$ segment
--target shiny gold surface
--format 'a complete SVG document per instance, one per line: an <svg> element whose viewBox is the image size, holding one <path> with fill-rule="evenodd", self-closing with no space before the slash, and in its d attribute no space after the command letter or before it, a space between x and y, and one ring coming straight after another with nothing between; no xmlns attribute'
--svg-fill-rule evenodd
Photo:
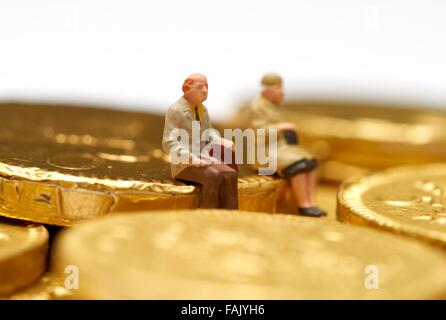
<svg viewBox="0 0 446 320"><path fill-rule="evenodd" d="M324 219L303 218L287 215L274 215L232 211L192 210L180 212L151 212L128 215L124 214L88 222L62 233L55 243L54 270L62 272L68 264L79 268L79 288L75 297L87 299L346 299L443 298L446 290L446 257L439 251L411 240L369 229L344 225ZM366 289L365 282L366 278L365 267L376 266L379 273L379 289L374 290Z"/></svg>
<svg viewBox="0 0 446 320"><path fill-rule="evenodd" d="M413 106L357 102L291 102L286 105L290 119L297 124L302 133L302 137L313 151L319 154L319 157L328 157L333 160L355 166L376 169L380 169L398 165L436 162L446 159L446 151L443 147L446 142L446 133L443 129L446 125L446 112Z"/></svg>
<svg viewBox="0 0 446 320"><path fill-rule="evenodd" d="M65 300L70 298L73 291L65 289L64 284L64 277L57 277L49 273L48 273L43 276L33 285L10 296L3 297L4 300Z"/></svg>
<svg viewBox="0 0 446 320"><path fill-rule="evenodd" d="M9 217L62 226L70 226L81 220L106 215L112 212L157 209L184 209L195 208L199 201L199 188L181 183L170 179L170 168L160 147L165 117L159 115L63 105L8 103L0 103L2 122L0 129L0 214ZM282 180L253 175L251 172L239 179L239 203L242 210L273 212L291 212L287 202L287 184Z"/></svg>
<svg viewBox="0 0 446 320"><path fill-rule="evenodd" d="M316 202L320 208L327 212L327 218L331 220L336 220L336 203L338 187L331 185L319 185L316 192Z"/></svg>
<svg viewBox="0 0 446 320"><path fill-rule="evenodd" d="M337 215L339 220L344 222L375 227L395 233L413 237L446 249L446 164L433 164L421 166L411 166L391 169L346 183L341 188L338 195Z"/></svg>
<svg viewBox="0 0 446 320"><path fill-rule="evenodd" d="M398 165L432 163L446 160L446 130L446 112L431 109L387 103L319 101L291 100L283 106L287 112L289 120L297 125L299 136L303 146L312 152L318 159L322 160L320 174L323 180L333 182L341 182L353 176L362 175L371 169L376 170ZM246 127L249 123L247 108L242 106L233 118L225 123L226 126L237 127Z"/></svg>
<svg viewBox="0 0 446 320"><path fill-rule="evenodd" d="M43 226L19 222L4 218L0 218L0 296L6 295L23 288L31 284L45 271L49 238L47 230Z"/></svg>

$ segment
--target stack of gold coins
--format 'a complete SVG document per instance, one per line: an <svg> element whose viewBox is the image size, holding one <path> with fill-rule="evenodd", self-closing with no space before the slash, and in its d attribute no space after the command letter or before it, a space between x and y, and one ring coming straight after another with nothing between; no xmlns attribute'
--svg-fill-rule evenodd
<svg viewBox="0 0 446 320"><path fill-rule="evenodd" d="M163 116L141 113L122 112L104 109L68 106L10 104L3 104L0 109L4 123L0 131L0 214L8 217L61 226L71 226L80 220L93 218L125 210L129 211L167 209L188 209L197 207L200 195L198 187L171 180L169 164L160 147L164 121ZM283 180L251 174L239 177L240 209L253 211L278 212L292 211L282 199L288 196L287 183Z"/></svg>
<svg viewBox="0 0 446 320"><path fill-rule="evenodd" d="M376 228L420 240L427 244L446 248L446 216L444 195L446 168L444 164L428 164L446 161L446 133L443 129L446 125L446 112L438 110L403 105L343 102L302 101L289 103L285 106L291 120L297 124L303 142L323 163L321 175L325 181L345 182L340 188L337 199L337 217L341 222Z"/></svg>
<svg viewBox="0 0 446 320"><path fill-rule="evenodd" d="M123 211L192 209L198 206L200 199L200 190L198 186L188 185L171 179L170 168L166 155L160 149L165 116L136 112L126 112L87 106L3 102L0 107L3 123L0 129L0 216L11 218L12 224L19 220L55 226L74 226L81 221ZM2 241L11 245L6 252L0 282L1 294L5 296L15 293L11 298L48 298L63 297L65 293L58 278L46 273L38 282L38 277L46 271L46 253L42 245L48 246L48 235L45 244L42 239L32 238L36 247L29 248L29 253L9 239L19 233L10 234L5 232ZM296 210L286 181L270 177L259 176L242 168L238 184L240 209L267 212L292 212ZM46 231L45 227L36 225L36 229L21 227L28 232L40 229L42 234ZM20 258L14 265L10 265L9 253ZM19 228L4 222L7 231ZM38 258L34 251L40 249ZM24 291L19 291L28 286L32 286ZM16 266L23 263L23 268ZM26 262L34 261L34 265Z"/></svg>
<svg viewBox="0 0 446 320"><path fill-rule="evenodd" d="M7 217L0 220L0 299L146 299L427 299L446 298L445 253L437 248L446 248L446 215L443 189L446 182L446 166L441 164L382 170L393 166L443 161L446 157L443 146L446 139L441 129L446 121L444 112L359 103L293 101L285 105L290 120L297 124L299 139L320 161L321 184L317 189L317 204L329 214L327 219L304 218L280 213L296 213L296 204L287 181L273 176L260 176L249 165L241 165L239 175L239 211L196 210L200 201L200 188L171 179L168 159L161 149L164 115L120 111L89 106L18 103L0 103L3 124L0 130L0 216ZM246 109L242 108L234 120L216 125L217 129L247 127ZM47 269L48 248L51 267Z"/></svg>

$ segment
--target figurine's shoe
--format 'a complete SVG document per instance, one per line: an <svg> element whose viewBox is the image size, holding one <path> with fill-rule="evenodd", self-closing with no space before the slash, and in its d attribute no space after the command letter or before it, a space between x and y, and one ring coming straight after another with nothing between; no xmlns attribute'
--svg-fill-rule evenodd
<svg viewBox="0 0 446 320"><path fill-rule="evenodd" d="M317 207L300 207L299 210L298 209L300 215L312 217L319 217L326 216L327 214L326 212Z"/></svg>

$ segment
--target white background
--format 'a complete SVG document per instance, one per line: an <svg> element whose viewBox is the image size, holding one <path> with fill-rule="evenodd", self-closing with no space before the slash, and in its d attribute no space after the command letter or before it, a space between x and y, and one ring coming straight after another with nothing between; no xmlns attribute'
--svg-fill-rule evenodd
<svg viewBox="0 0 446 320"><path fill-rule="evenodd" d="M288 97L354 97L364 99L374 98L411 102L440 107L446 106L446 1L400 1L393 0L357 1L353 0L331 1L227 0L223 1L169 0L158 1L66 0L0 0L0 100L9 98L95 102L136 109L163 111L181 95L181 83L189 73L202 72L208 76L210 89L207 105L214 119L226 116L241 102L252 98L257 92L259 78L264 71L277 71L284 76Z"/></svg>

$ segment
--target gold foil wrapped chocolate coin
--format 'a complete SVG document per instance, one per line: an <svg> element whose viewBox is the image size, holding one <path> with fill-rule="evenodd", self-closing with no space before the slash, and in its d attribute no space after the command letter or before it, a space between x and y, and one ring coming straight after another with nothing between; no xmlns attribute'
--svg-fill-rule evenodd
<svg viewBox="0 0 446 320"><path fill-rule="evenodd" d="M30 285L39 278L39 277L46 270L49 235L47 230L43 226L11 220L11 219L0 218L0 296L4 296L13 293Z"/></svg>
<svg viewBox="0 0 446 320"><path fill-rule="evenodd" d="M254 213L229 210L187 210L179 212L166 211L117 215L84 223L61 234L56 241L53 259L53 271L63 273L68 265L77 267L79 289L74 292L76 298L87 299L419 299L444 298L446 291L446 258L442 252L412 240L365 228L347 226L324 219Z"/></svg>
<svg viewBox="0 0 446 320"><path fill-rule="evenodd" d="M62 105L2 103L0 109L3 124L0 128L0 215L54 225L71 226L82 220L106 215L112 212L143 210L172 209L187 209L196 208L201 195L198 186L188 185L171 179L169 165L160 147L164 117L151 114ZM285 200L288 196L286 181L251 174L239 178L239 205L242 210L273 212L292 212Z"/></svg>
<svg viewBox="0 0 446 320"><path fill-rule="evenodd" d="M337 212L338 219L343 222L373 227L394 233L416 238L433 245L446 248L446 164L434 164L421 166L411 166L391 169L344 183L339 192Z"/></svg>

